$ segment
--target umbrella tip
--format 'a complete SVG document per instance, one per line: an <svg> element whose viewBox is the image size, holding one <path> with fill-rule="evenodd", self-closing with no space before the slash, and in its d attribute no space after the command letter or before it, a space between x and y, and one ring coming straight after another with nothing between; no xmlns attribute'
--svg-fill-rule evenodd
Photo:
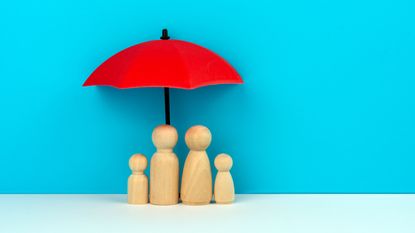
<svg viewBox="0 0 415 233"><path fill-rule="evenodd" d="M163 29L162 32L162 37L161 35L160 39L165 40L171 39L170 38L168 35L168 30L167 29Z"/></svg>

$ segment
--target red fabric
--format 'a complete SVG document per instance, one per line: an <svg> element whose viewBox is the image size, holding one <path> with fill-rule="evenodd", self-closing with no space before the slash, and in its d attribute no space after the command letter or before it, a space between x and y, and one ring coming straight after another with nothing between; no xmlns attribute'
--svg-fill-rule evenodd
<svg viewBox="0 0 415 233"><path fill-rule="evenodd" d="M83 86L101 85L119 88L156 87L166 87L188 89L192 89L207 85L222 84L238 84L243 83L242 79L234 69L222 58L209 50L195 44L178 40L154 40L135 45L124 50L116 54L107 60L96 69L85 82Z"/></svg>

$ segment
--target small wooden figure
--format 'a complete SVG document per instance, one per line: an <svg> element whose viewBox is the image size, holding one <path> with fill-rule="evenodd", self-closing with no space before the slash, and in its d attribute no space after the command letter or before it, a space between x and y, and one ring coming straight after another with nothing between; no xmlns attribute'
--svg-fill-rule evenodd
<svg viewBox="0 0 415 233"><path fill-rule="evenodd" d="M234 189L234 185L232 177L230 173L230 169L232 168L233 163L232 158L228 155L223 153L218 155L215 159L214 164L218 171L215 181L214 188L214 194L215 202L219 204L228 204L233 202L235 197Z"/></svg>
<svg viewBox="0 0 415 233"><path fill-rule="evenodd" d="M147 161L146 157L142 154L134 154L129 160L129 166L132 172L128 179L128 204L148 204L148 179L144 172L147 166Z"/></svg>
<svg viewBox="0 0 415 233"><path fill-rule="evenodd" d="M158 205L173 205L178 203L179 197L179 162L177 157L173 150L174 146L177 144L178 136L176 129L172 126L168 125L160 125L153 130L152 139L153 143L157 149L151 160L150 175L150 203Z"/></svg>
<svg viewBox="0 0 415 233"><path fill-rule="evenodd" d="M206 151L211 142L211 134L208 128L200 125L191 127L186 133L185 138L186 144L190 150L185 162L182 176L181 197L183 204L194 205L200 205L209 204L212 198L212 179L210 163Z"/></svg>

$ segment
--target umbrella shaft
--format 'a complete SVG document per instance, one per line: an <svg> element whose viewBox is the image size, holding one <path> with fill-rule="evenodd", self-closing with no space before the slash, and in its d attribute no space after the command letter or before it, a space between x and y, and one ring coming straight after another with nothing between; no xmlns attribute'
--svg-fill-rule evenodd
<svg viewBox="0 0 415 233"><path fill-rule="evenodd" d="M170 101L169 88L165 87L164 90L165 106L165 120L167 125L170 125Z"/></svg>

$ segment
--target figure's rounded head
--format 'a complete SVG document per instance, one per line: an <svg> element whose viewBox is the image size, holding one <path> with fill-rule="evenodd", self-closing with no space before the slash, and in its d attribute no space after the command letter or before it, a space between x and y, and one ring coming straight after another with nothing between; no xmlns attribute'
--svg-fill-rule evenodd
<svg viewBox="0 0 415 233"><path fill-rule="evenodd" d="M153 130L152 137L153 144L154 144L156 148L161 149L173 149L173 148L177 143L178 139L178 135L177 131L173 126L167 125L159 125Z"/></svg>
<svg viewBox="0 0 415 233"><path fill-rule="evenodd" d="M206 127L201 125L197 125L188 129L185 135L185 140L186 144L190 150L198 150L196 151L206 150L209 145L210 145L212 137L211 134L210 130Z"/></svg>
<svg viewBox="0 0 415 233"><path fill-rule="evenodd" d="M146 157L142 154L134 154L129 160L129 166L131 170L137 172L141 172L145 170L147 166L147 161Z"/></svg>
<svg viewBox="0 0 415 233"><path fill-rule="evenodd" d="M233 162L232 158L227 154L223 153L217 156L214 161L214 164L218 171L228 171L232 168Z"/></svg>

